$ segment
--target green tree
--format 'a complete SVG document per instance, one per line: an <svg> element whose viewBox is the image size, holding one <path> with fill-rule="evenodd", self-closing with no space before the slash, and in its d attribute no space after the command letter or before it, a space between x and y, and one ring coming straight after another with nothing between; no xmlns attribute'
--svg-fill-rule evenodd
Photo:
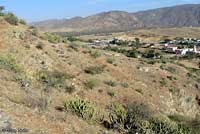
<svg viewBox="0 0 200 134"><path fill-rule="evenodd" d="M18 18L12 13L7 13L7 15L6 13L4 17L6 21L12 25L17 25L18 23Z"/></svg>
<svg viewBox="0 0 200 134"><path fill-rule="evenodd" d="M0 6L0 16L4 15L3 14L2 11L5 9L4 6Z"/></svg>
<svg viewBox="0 0 200 134"><path fill-rule="evenodd" d="M1 12L5 9L4 6L0 6L0 12Z"/></svg>

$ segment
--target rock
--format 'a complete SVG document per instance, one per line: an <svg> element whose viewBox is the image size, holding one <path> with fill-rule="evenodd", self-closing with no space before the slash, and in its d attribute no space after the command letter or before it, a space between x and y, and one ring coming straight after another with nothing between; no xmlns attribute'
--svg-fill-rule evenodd
<svg viewBox="0 0 200 134"><path fill-rule="evenodd" d="M9 118L10 117L6 116L6 114L1 111L0 112L0 129L7 129L11 128L11 124L9 120Z"/></svg>

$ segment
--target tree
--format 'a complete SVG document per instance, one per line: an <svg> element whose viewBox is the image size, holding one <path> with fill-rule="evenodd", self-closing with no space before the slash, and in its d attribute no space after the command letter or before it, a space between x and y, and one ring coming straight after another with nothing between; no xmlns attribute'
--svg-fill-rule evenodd
<svg viewBox="0 0 200 134"><path fill-rule="evenodd" d="M18 23L18 18L12 13L7 13L7 15L6 13L4 17L6 21L12 25L17 25Z"/></svg>
<svg viewBox="0 0 200 134"><path fill-rule="evenodd" d="M0 6L0 13L5 9L4 6Z"/></svg>
<svg viewBox="0 0 200 134"><path fill-rule="evenodd" d="M0 6L0 16L4 16L3 15L2 11L5 9L4 6Z"/></svg>

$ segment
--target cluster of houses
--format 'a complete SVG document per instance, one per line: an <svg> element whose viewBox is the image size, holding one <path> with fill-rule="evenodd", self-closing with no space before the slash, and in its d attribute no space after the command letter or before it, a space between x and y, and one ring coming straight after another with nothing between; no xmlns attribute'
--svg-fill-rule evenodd
<svg viewBox="0 0 200 134"><path fill-rule="evenodd" d="M165 41L161 41L160 44L164 49L165 52L173 53L181 55L184 55L194 53L199 53L200 55L200 41L199 39L187 38L183 38L181 39L177 39Z"/></svg>

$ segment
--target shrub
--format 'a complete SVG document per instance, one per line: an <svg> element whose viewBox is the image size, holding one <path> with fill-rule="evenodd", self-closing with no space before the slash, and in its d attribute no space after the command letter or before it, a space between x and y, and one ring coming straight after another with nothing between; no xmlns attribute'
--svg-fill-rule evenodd
<svg viewBox="0 0 200 134"><path fill-rule="evenodd" d="M4 16L4 13L2 11L5 9L4 6L0 6L0 16Z"/></svg>
<svg viewBox="0 0 200 134"><path fill-rule="evenodd" d="M18 23L18 18L12 13L8 13L4 15L4 19L10 24L13 25L17 25Z"/></svg>
<svg viewBox="0 0 200 134"><path fill-rule="evenodd" d="M20 24L26 25L27 24L25 20L21 19L19 21Z"/></svg>
<svg viewBox="0 0 200 134"><path fill-rule="evenodd" d="M127 112L125 108L120 104L116 102L112 104L110 110L109 116L110 122L112 124L110 124L112 128L116 128L122 130L124 129L124 126L126 119Z"/></svg>
<svg viewBox="0 0 200 134"><path fill-rule="evenodd" d="M176 68L170 66L162 65L159 67L163 70L165 70L169 72L174 74L177 73Z"/></svg>
<svg viewBox="0 0 200 134"><path fill-rule="evenodd" d="M116 96L116 92L113 90L109 89L107 92L109 96L113 97Z"/></svg>
<svg viewBox="0 0 200 134"><path fill-rule="evenodd" d="M92 79L90 80L89 80L85 82L85 86L90 89L93 89L99 84L97 80L93 79Z"/></svg>
<svg viewBox="0 0 200 134"><path fill-rule="evenodd" d="M59 88L57 87L64 87L65 85L65 81L66 79L70 79L74 77L73 76L68 74L62 73L64 72L54 71L53 72L47 71L41 71L37 73L37 79L43 84L47 86Z"/></svg>
<svg viewBox="0 0 200 134"><path fill-rule="evenodd" d="M153 131L154 132L157 134L191 134L191 130L188 128L182 125L180 125L174 122L171 122L165 119L155 119L151 121L151 128Z"/></svg>
<svg viewBox="0 0 200 134"><path fill-rule="evenodd" d="M170 92L174 95L174 94L179 93L179 90L175 88L170 88L169 91Z"/></svg>
<svg viewBox="0 0 200 134"><path fill-rule="evenodd" d="M134 48L133 49L128 51L126 56L129 57L133 58L137 58L138 54L137 50Z"/></svg>
<svg viewBox="0 0 200 134"><path fill-rule="evenodd" d="M109 86L113 87L117 86L117 83L111 80L107 81L104 82L104 83Z"/></svg>
<svg viewBox="0 0 200 134"><path fill-rule="evenodd" d="M91 101L80 99L81 98L76 98L65 102L64 105L66 111L74 113L78 116L86 120L90 120L94 118L96 113L96 111L94 103L90 102Z"/></svg>
<svg viewBox="0 0 200 134"><path fill-rule="evenodd" d="M99 65L95 66L87 67L84 71L86 72L84 73L93 74L91 75L99 74L103 73L105 66L103 65Z"/></svg>
<svg viewBox="0 0 200 134"><path fill-rule="evenodd" d="M136 132L143 134L141 130L145 128L144 126L144 123L148 123L149 125L148 121L144 121L148 119L149 119L149 111L147 111L144 106L145 105L137 105L139 104L128 106L128 107L126 110L121 104L117 103L115 103L111 105L111 110L109 114L110 119L111 127L122 131L124 132L131 133L138 133ZM143 126L144 128L142 128ZM146 134L145 132L144 134Z"/></svg>
<svg viewBox="0 0 200 134"><path fill-rule="evenodd" d="M111 109L109 116L110 118L110 126L108 127L114 128L120 130L125 133L130 134L137 134L135 133L144 134L191 134L191 130L186 127L187 126L180 125L174 122L171 122L170 120L158 118L153 118L153 115L152 117L151 113L146 106L142 104L130 105L125 109L123 106L118 103L113 103L115 104L112 104L110 109Z"/></svg>
<svg viewBox="0 0 200 134"><path fill-rule="evenodd" d="M81 40L77 38L72 36L70 36L67 38L70 42L79 41Z"/></svg>
<svg viewBox="0 0 200 134"><path fill-rule="evenodd" d="M163 87L167 85L167 82L164 78L160 81L160 85Z"/></svg>
<svg viewBox="0 0 200 134"><path fill-rule="evenodd" d="M160 56L161 54L160 53L155 51L154 49L149 49L151 50L148 50L142 55L146 58L155 58Z"/></svg>
<svg viewBox="0 0 200 134"><path fill-rule="evenodd" d="M44 45L42 42L39 42L36 46L36 48L42 50Z"/></svg>
<svg viewBox="0 0 200 134"><path fill-rule="evenodd" d="M39 31L37 29L33 27L32 34L34 36L38 36L39 35Z"/></svg>
<svg viewBox="0 0 200 134"><path fill-rule="evenodd" d="M121 86L125 88L128 88L129 86L130 85L126 82L122 82L124 83L121 83Z"/></svg>
<svg viewBox="0 0 200 134"><path fill-rule="evenodd" d="M73 93L76 89L74 85L66 85L65 88L65 92L69 93Z"/></svg>
<svg viewBox="0 0 200 134"><path fill-rule="evenodd" d="M100 57L101 56L101 52L97 50L95 51L90 51L90 53L91 57L96 58Z"/></svg>
<svg viewBox="0 0 200 134"><path fill-rule="evenodd" d="M10 56L0 56L0 66L1 66L8 70L13 71L16 73L20 72L21 70L20 66L18 65L17 64L14 58Z"/></svg>
<svg viewBox="0 0 200 134"><path fill-rule="evenodd" d="M112 57L108 57L110 58L107 58L107 63L112 64L113 64L114 60L116 60Z"/></svg>
<svg viewBox="0 0 200 134"><path fill-rule="evenodd" d="M61 37L53 34L47 33L45 33L41 35L41 37L42 39L47 40L51 43L60 43L61 41Z"/></svg>

